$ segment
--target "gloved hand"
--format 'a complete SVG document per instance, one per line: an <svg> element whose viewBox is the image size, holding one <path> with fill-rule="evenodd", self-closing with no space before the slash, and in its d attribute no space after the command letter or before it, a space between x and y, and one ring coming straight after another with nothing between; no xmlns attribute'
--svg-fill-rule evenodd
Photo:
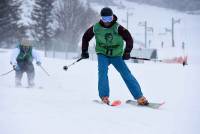
<svg viewBox="0 0 200 134"><path fill-rule="evenodd" d="M123 57L122 56L123 60L129 60L130 58L130 52L124 52Z"/></svg>
<svg viewBox="0 0 200 134"><path fill-rule="evenodd" d="M81 55L82 60L83 59L85 59L89 58L89 53L87 51L83 51Z"/></svg>
<svg viewBox="0 0 200 134"><path fill-rule="evenodd" d="M35 63L39 66L42 64L40 63L42 62L38 61Z"/></svg>
<svg viewBox="0 0 200 134"><path fill-rule="evenodd" d="M20 71L20 67L17 65L13 65L13 69L16 71Z"/></svg>

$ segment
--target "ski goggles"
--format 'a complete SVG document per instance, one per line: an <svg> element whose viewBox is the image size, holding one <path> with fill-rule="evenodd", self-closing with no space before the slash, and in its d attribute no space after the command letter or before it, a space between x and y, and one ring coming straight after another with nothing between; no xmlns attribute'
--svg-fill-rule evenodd
<svg viewBox="0 0 200 134"><path fill-rule="evenodd" d="M113 16L102 16L101 20L104 22L112 22L113 18Z"/></svg>
<svg viewBox="0 0 200 134"><path fill-rule="evenodd" d="M30 46L21 46L21 47L24 52L28 52L30 48Z"/></svg>
<svg viewBox="0 0 200 134"><path fill-rule="evenodd" d="M23 49L29 49L31 47L29 46L22 46Z"/></svg>

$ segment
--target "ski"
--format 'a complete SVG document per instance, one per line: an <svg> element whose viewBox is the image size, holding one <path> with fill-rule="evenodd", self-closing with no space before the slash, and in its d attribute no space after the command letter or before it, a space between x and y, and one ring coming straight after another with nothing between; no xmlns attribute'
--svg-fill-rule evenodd
<svg viewBox="0 0 200 134"><path fill-rule="evenodd" d="M42 86L32 86L34 87L28 86L15 86L15 88L19 88L32 89L41 89L41 90L45 88Z"/></svg>
<svg viewBox="0 0 200 134"><path fill-rule="evenodd" d="M127 100L126 103L132 105L133 106L146 107L154 109L159 109L163 104L164 106L165 102L159 103L151 102L150 101L148 105L140 105L136 102L138 101L132 100Z"/></svg>
<svg viewBox="0 0 200 134"><path fill-rule="evenodd" d="M109 106L117 106L121 105L121 101L119 100L115 100L110 103L111 104L106 104L99 100L93 100L95 103L108 105Z"/></svg>
<svg viewBox="0 0 200 134"><path fill-rule="evenodd" d="M33 89L43 89L43 87L41 86L35 87L37 86L32 87L30 86L26 86L22 88Z"/></svg>

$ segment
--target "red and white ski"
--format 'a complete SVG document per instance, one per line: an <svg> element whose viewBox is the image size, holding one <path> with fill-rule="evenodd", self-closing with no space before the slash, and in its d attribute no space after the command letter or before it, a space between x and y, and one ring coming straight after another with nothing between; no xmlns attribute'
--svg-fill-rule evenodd
<svg viewBox="0 0 200 134"><path fill-rule="evenodd" d="M106 104L99 100L92 100L95 102L100 104L104 104L110 106L117 106L121 105L121 101L119 100L115 100L110 103L111 104Z"/></svg>

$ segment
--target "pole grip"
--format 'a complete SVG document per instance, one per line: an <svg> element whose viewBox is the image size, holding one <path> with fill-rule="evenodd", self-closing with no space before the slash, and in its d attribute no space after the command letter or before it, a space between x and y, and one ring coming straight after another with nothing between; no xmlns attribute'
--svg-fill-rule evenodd
<svg viewBox="0 0 200 134"><path fill-rule="evenodd" d="M129 57L132 59L145 60L152 60L147 58L134 57Z"/></svg>
<svg viewBox="0 0 200 134"><path fill-rule="evenodd" d="M144 60L151 61L160 62L164 62L162 60L156 59L150 59L146 58L134 57L129 57L132 59Z"/></svg>

